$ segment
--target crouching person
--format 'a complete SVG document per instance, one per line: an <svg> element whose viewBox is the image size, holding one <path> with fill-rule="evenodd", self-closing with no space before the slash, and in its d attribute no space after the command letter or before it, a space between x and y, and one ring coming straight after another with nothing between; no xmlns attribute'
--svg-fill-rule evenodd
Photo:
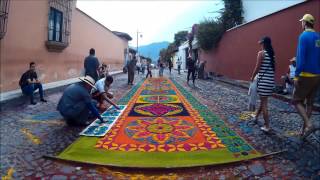
<svg viewBox="0 0 320 180"><path fill-rule="evenodd" d="M67 87L64 92L58 104L57 109L64 118L68 125L75 126L84 126L89 124L89 118L97 118L103 121L103 119L100 115L95 105L95 101L91 99L90 93L92 88L94 88L95 81L92 77L88 76L78 78L82 81L81 82L73 84Z"/></svg>
<svg viewBox="0 0 320 180"><path fill-rule="evenodd" d="M98 101L97 107L98 107L100 111L105 111L107 108L107 103L109 103L115 107L116 109L120 109L119 108L115 103L110 100L111 99L113 98L113 94L110 92L109 91L110 87L113 82L113 77L109 75L106 76L106 77L99 80L95 83L95 89L94 89L92 94L92 98Z"/></svg>

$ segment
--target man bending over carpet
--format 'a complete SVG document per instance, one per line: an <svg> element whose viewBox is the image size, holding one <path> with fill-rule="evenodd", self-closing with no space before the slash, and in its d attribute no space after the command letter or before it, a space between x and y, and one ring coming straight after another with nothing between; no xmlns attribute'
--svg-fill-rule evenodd
<svg viewBox="0 0 320 180"><path fill-rule="evenodd" d="M98 107L100 111L105 111L107 108L107 103L109 103L115 107L116 109L120 109L115 103L110 100L111 99L113 98L113 94L110 92L109 91L110 87L113 82L113 77L109 75L106 76L106 77L99 80L95 83L95 89L94 89L92 94L92 98L98 101L97 107Z"/></svg>
<svg viewBox="0 0 320 180"><path fill-rule="evenodd" d="M92 77L88 76L78 78L83 82L76 83L71 85L66 88L58 104L57 109L64 118L68 125L75 126L82 126L89 125L89 118L99 118L103 123L103 119L100 115L95 105L97 103L91 99L90 92L92 88L94 88L95 81Z"/></svg>

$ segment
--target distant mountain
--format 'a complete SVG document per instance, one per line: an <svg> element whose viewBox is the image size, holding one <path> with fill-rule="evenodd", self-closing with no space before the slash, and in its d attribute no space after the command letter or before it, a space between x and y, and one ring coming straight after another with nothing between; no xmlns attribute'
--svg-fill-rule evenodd
<svg viewBox="0 0 320 180"><path fill-rule="evenodd" d="M145 45L139 46L139 53L144 56L146 57L150 57L154 63L158 61L160 50L164 48L167 48L169 44L169 42L165 41L164 42L160 42L152 43L148 45Z"/></svg>

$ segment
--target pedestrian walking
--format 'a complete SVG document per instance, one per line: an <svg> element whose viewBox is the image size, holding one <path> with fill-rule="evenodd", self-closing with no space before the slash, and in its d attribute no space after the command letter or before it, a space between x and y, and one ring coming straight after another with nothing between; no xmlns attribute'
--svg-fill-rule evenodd
<svg viewBox="0 0 320 180"><path fill-rule="evenodd" d="M300 21L301 21L303 31L299 37L296 58L296 68L294 82L295 89L293 95L293 102L298 112L304 121L303 126L301 133L304 137L308 136L312 132L314 127L310 119L311 117L313 104L316 92L320 85L320 37L319 33L315 32L314 28L315 18L309 14L305 14ZM303 103L306 102L306 104Z"/></svg>
<svg viewBox="0 0 320 180"><path fill-rule="evenodd" d="M159 65L159 76L162 77L163 77L164 65L165 64L161 61Z"/></svg>
<svg viewBox="0 0 320 180"><path fill-rule="evenodd" d="M137 61L135 56L133 56L132 59L129 60L127 68L128 70L128 85L133 85L134 77L136 66Z"/></svg>
<svg viewBox="0 0 320 180"><path fill-rule="evenodd" d="M34 100L34 92L38 89L39 89L40 99L40 101L44 102L48 102L44 99L44 94L42 85L38 78L36 71L36 66L35 62L30 62L29 66L29 70L24 73L23 74L20 79L19 82L20 88L21 86L22 93L28 96L30 96L30 104L35 105L36 103Z"/></svg>
<svg viewBox="0 0 320 180"><path fill-rule="evenodd" d="M181 74L180 70L181 72L181 66L182 62L180 58L178 58L177 64L178 68L178 72L179 76Z"/></svg>
<svg viewBox="0 0 320 180"><path fill-rule="evenodd" d="M139 60L136 65L136 67L138 75L139 75L139 74L141 70L141 64Z"/></svg>
<svg viewBox="0 0 320 180"><path fill-rule="evenodd" d="M187 75L187 82L189 85L190 75L192 76L193 85L195 86L195 74L196 66L196 62L192 57L192 53L193 52L189 51L189 55L187 59L188 74Z"/></svg>
<svg viewBox="0 0 320 180"><path fill-rule="evenodd" d="M95 49L91 48L89 51L89 56L88 56L85 58L84 63L85 75L89 75L91 77L96 81L97 81L99 77L98 73L99 69L99 65L100 65L99 61L97 57L95 57Z"/></svg>
<svg viewBox="0 0 320 180"><path fill-rule="evenodd" d="M173 65L171 58L168 63L169 68L169 72L171 76L171 72Z"/></svg>
<svg viewBox="0 0 320 180"><path fill-rule="evenodd" d="M146 61L144 59L141 64L142 73L144 76L145 72L146 66Z"/></svg>
<svg viewBox="0 0 320 180"><path fill-rule="evenodd" d="M257 91L260 97L260 104L259 108L255 117L255 121L256 123L262 111L263 117L265 122L263 127L261 127L261 130L265 132L269 132L270 130L270 126L268 110L268 97L272 95L275 84L274 80L275 66L275 58L274 54L275 54L272 46L271 39L268 37L264 37L258 42L261 46L262 50L258 52L256 66L251 78L251 81L253 81L255 76L258 74L257 81Z"/></svg>
<svg viewBox="0 0 320 180"><path fill-rule="evenodd" d="M151 63L149 60L147 63L147 73L146 78L148 78L149 74L152 79Z"/></svg>
<svg viewBox="0 0 320 180"><path fill-rule="evenodd" d="M96 102L91 99L90 92L92 88L94 88L95 81L92 77L88 76L78 78L82 81L81 82L73 84L67 87L64 92L58 104L57 109L64 118L68 125L75 126L85 126L89 124L89 118L97 118L103 121L103 119L100 115L96 107Z"/></svg>

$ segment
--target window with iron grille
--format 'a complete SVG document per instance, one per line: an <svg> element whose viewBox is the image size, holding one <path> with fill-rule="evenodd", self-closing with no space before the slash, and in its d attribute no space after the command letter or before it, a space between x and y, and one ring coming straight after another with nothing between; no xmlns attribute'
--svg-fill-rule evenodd
<svg viewBox="0 0 320 180"><path fill-rule="evenodd" d="M71 32L70 34L71 28L71 22L72 6L73 0L48 0L49 4L48 21L48 39L45 43L49 51L61 51L69 45L71 37Z"/></svg>
<svg viewBox="0 0 320 180"><path fill-rule="evenodd" d="M7 24L9 8L10 0L0 0L0 38L1 40L4 36L6 32L7 28Z"/></svg>
<svg viewBox="0 0 320 180"><path fill-rule="evenodd" d="M63 16L62 12L56 9L51 7L50 9L49 20L48 41L54 41L61 42L62 38L62 22Z"/></svg>

